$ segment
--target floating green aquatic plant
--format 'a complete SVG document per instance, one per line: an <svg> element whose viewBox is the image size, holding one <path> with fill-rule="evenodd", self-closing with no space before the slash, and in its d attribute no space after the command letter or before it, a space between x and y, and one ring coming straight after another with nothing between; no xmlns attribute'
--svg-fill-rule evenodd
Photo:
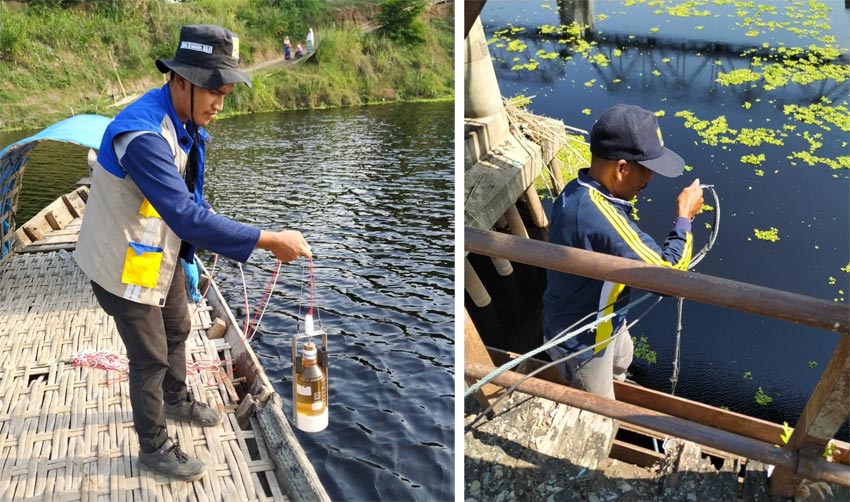
<svg viewBox="0 0 850 502"><path fill-rule="evenodd" d="M754 234L757 239L764 240L772 242L776 242L780 239L778 235L778 228L772 227L767 230L754 229Z"/></svg>
<svg viewBox="0 0 850 502"><path fill-rule="evenodd" d="M544 60L551 60L555 59L560 55L556 52L548 52L542 49L541 49L537 51L536 56Z"/></svg>
<svg viewBox="0 0 850 502"><path fill-rule="evenodd" d="M538 68L539 64L536 60L530 59L527 63L520 65L515 65L511 67L511 70L517 71L520 70L534 71Z"/></svg>
<svg viewBox="0 0 850 502"><path fill-rule="evenodd" d="M827 131L831 130L830 125L837 127L841 130L846 132L850 132L850 111L845 105L838 105L832 106L833 102L822 96L820 103L815 103L805 107L797 105L785 105L783 111L786 115L790 115L796 120L807 124L816 125Z"/></svg>
<svg viewBox="0 0 850 502"><path fill-rule="evenodd" d="M765 154L759 154L757 155L753 154L749 154L741 157L740 161L743 163L752 165L759 166L766 160ZM762 173L763 176L763 170Z"/></svg>
<svg viewBox="0 0 850 502"><path fill-rule="evenodd" d="M757 391L755 395L755 402L762 406L766 406L773 402L773 398L764 392L761 386L760 386Z"/></svg>
<svg viewBox="0 0 850 502"><path fill-rule="evenodd" d="M644 336L637 338L632 336L634 348L633 354L635 358L643 360L650 364L656 363L657 359L657 355L655 351L651 350L646 337Z"/></svg>
<svg viewBox="0 0 850 502"><path fill-rule="evenodd" d="M788 443L793 433L794 428L790 427L787 422L783 422L782 426L783 430L783 434L780 434L780 438L784 444Z"/></svg>
<svg viewBox="0 0 850 502"><path fill-rule="evenodd" d="M780 131L764 128L741 128L737 135L737 142L750 147L759 147L765 143L780 146L784 143L781 137L786 135Z"/></svg>
<svg viewBox="0 0 850 502"><path fill-rule="evenodd" d="M508 52L520 52L524 51L528 47L525 43L518 39L514 39L509 42L507 48Z"/></svg>

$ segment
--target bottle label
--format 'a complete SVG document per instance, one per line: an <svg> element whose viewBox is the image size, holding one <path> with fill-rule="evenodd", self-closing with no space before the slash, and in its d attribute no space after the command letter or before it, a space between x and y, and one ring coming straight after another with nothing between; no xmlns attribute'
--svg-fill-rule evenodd
<svg viewBox="0 0 850 502"><path fill-rule="evenodd" d="M312 396L313 394L311 387L312 386L306 385L307 386L301 385L297 385L297 394L299 395L308 396Z"/></svg>

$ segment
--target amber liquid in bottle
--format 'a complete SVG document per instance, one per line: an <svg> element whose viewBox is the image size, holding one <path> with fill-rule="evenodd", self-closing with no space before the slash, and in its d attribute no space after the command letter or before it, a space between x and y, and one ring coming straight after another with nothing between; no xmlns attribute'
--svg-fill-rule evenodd
<svg viewBox="0 0 850 502"><path fill-rule="evenodd" d="M317 353L316 346L311 342L306 342L302 354L302 371L296 375L296 401L297 427L308 432L317 432L327 427L328 420L327 405L327 382L324 371L317 363Z"/></svg>

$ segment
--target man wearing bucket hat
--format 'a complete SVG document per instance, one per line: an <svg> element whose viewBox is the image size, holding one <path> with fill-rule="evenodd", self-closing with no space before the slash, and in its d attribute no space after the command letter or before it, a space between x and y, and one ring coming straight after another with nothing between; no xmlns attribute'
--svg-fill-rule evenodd
<svg viewBox="0 0 850 502"><path fill-rule="evenodd" d="M630 216L633 209L630 201L647 185L654 173L667 177L678 177L684 170L684 159L664 146L660 129L653 113L633 105L617 105L603 112L594 125L590 133L591 167L580 171L577 178L569 183L554 203L549 234L550 242L643 261L657 265L687 270L692 254L691 220L701 209L703 198L698 179L681 191L677 199L677 216L664 244L660 246L639 228ZM633 346L623 315L601 322L596 329L569 339L548 351L553 360L572 356L557 366L573 386L614 400L613 379L623 380L633 357ZM591 314L601 319L629 302L629 288L622 284L592 279L549 270L547 274L548 283L544 296L544 337L548 340L577 327Z"/></svg>
<svg viewBox="0 0 850 502"><path fill-rule="evenodd" d="M155 61L161 73L171 72L167 85L150 91L118 114L106 129L93 171L92 185L74 259L90 279L95 296L105 312L113 317L129 358L130 397L140 446L139 463L159 473L176 479L195 480L203 476L205 464L187 456L167 434L165 418L188 421L197 426L215 426L223 420L220 412L194 399L187 387L185 343L191 327L187 303L184 269L196 272L193 253L196 246L245 262L256 247L269 250L284 263L311 255L309 246L299 231L268 231L241 224L213 212L203 196L205 147L209 137L204 128L222 108L225 96L231 93L236 83L251 85L248 75L238 69L239 39L231 31L212 25L183 26L174 59Z"/></svg>

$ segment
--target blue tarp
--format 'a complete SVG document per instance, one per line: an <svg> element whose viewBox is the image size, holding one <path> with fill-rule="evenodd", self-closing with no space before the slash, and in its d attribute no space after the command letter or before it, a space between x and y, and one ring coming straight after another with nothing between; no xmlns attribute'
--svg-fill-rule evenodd
<svg viewBox="0 0 850 502"><path fill-rule="evenodd" d="M0 210L0 263L11 251L11 242L5 237L14 231L14 222L11 216L16 208L12 207L12 198L7 196L16 188L16 184L20 182L21 177L17 176L25 165L33 148L41 141L57 141L77 144L98 150L104 132L111 119L100 115L78 115L59 122L48 127L34 135L11 144L0 151Z"/></svg>

